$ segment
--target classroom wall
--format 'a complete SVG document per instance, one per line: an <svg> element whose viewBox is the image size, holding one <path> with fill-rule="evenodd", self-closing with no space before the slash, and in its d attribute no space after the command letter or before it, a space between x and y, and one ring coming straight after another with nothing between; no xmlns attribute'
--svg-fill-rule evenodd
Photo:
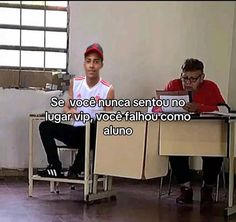
<svg viewBox="0 0 236 222"><path fill-rule="evenodd" d="M180 72L180 67L186 58L193 57L204 61L206 77L215 81L219 86L227 101L228 91L231 54L234 17L234 2L206 2L202 1L190 2L88 2L78 2L70 2L71 8L70 50L69 71L75 75L83 74L83 54L85 49L90 43L99 42L103 46L105 59L102 74L103 77L113 83L116 93L116 98L149 98L154 96L154 89L162 89L169 80L178 77Z"/></svg>
<svg viewBox="0 0 236 222"><path fill-rule="evenodd" d="M28 90L6 89L0 89L0 102L1 106L0 113L0 168L9 168L13 169L18 168L28 168L28 156L29 144L28 140L29 126L29 113L44 113L46 109L50 112L60 112L62 108L54 108L50 107L50 97L56 96L60 98L64 98L60 91L48 92L41 91L37 90ZM41 143L39 139L38 128L34 127L34 132L35 158L35 166L41 166L47 165L46 160L46 156L43 150Z"/></svg>
<svg viewBox="0 0 236 222"><path fill-rule="evenodd" d="M229 82L228 101L230 105L233 110L236 110L236 15L235 17L236 9L236 4L234 7L234 20L233 37L232 47L231 58L231 62L230 71Z"/></svg>
<svg viewBox="0 0 236 222"><path fill-rule="evenodd" d="M69 72L76 75L83 74L83 54L85 49L90 43L99 42L103 46L105 59L102 75L105 79L113 83L117 98L149 98L154 96L154 90L163 88L167 81L178 76L180 71L180 67L186 57L195 57L204 61L207 78L215 80L221 89L224 96L227 100L228 94L229 78L234 78L231 62L235 56L232 52L232 38L235 42L234 14L235 2L229 2L145 2L106 2L100 1L94 2L76 1L70 3L70 37ZM28 114L34 112L43 112L51 109L49 100L53 94L40 91L8 89L0 89L0 102L1 106L0 115L0 168L28 168ZM36 125L36 166L46 166L45 154L41 146ZM60 92L53 92L59 97ZM233 94L230 90L229 97Z"/></svg>

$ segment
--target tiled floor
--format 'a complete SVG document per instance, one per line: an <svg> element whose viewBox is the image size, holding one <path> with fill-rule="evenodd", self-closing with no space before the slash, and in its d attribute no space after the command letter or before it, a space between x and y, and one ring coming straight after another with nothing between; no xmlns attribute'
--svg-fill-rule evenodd
<svg viewBox="0 0 236 222"><path fill-rule="evenodd" d="M49 192L49 184L46 182L35 182L33 197L29 198L27 195L27 179L5 178L0 181L0 222L76 222L80 221L93 222L146 222L191 222L206 222L204 221L220 222L224 221L223 211L226 204L222 191L220 197L220 202L215 204L212 208L208 207L204 209L201 208L199 202L199 185L194 185L194 203L186 206L178 206L174 203L178 191L177 186L173 187L173 193L169 196L163 196L159 201L158 196L158 180L150 180L146 181L121 179L115 178L113 187L117 192L117 201L102 201L93 205L87 205L82 202L83 196L82 186L77 186L75 190L71 190L69 184L60 184L60 194L54 194ZM236 221L236 216L229 218L229 221Z"/></svg>

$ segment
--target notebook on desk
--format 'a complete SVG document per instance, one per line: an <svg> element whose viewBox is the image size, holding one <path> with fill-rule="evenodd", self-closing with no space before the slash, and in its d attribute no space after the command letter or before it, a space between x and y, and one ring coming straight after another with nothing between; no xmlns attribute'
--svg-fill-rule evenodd
<svg viewBox="0 0 236 222"><path fill-rule="evenodd" d="M183 109L183 105L187 103L192 101L192 96L190 91L170 91L160 90L156 90L156 93L157 99L162 100L163 106L156 108L159 109L159 112L166 113L188 113L187 111Z"/></svg>

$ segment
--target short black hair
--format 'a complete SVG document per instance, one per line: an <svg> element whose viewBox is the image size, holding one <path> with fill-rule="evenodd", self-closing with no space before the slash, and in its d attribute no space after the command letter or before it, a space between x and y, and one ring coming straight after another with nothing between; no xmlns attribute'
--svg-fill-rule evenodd
<svg viewBox="0 0 236 222"><path fill-rule="evenodd" d="M188 58L190 59L186 59L184 63L181 67L182 71L185 72L190 71L194 71L201 70L203 73L204 67L204 66L202 62L200 60L192 58Z"/></svg>

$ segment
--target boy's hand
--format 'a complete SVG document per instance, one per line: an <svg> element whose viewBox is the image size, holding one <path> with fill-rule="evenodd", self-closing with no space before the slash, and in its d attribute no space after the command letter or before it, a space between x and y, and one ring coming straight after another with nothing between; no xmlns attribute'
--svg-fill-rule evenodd
<svg viewBox="0 0 236 222"><path fill-rule="evenodd" d="M199 105L200 104L196 103L192 102L194 103L186 103L186 105L182 108L189 112L198 112L199 110Z"/></svg>

